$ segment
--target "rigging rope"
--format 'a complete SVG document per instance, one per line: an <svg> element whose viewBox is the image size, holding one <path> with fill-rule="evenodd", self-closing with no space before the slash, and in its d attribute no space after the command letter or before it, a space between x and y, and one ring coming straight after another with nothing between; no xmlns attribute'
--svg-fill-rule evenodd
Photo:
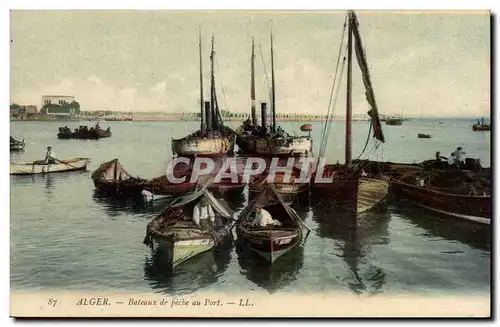
<svg viewBox="0 0 500 327"><path fill-rule="evenodd" d="M229 111L229 108L227 104L227 99L224 87L222 83L222 80L219 76L219 81L222 93L223 93L223 98L226 109L226 111ZM215 58L216 67L220 77L221 74L220 73L220 67L219 65L217 56L214 56ZM218 114L219 112L219 118L221 122L221 124L225 124L223 123L223 119L221 111L219 109ZM234 130L234 126L232 120L229 120L229 123ZM215 102L217 103L217 98L215 98Z"/></svg>
<svg viewBox="0 0 500 327"><path fill-rule="evenodd" d="M331 123L330 116L330 112L333 94L334 92L338 74L338 67L341 57L347 24L347 18L348 16L347 13L344 22L341 40L339 47L339 50L336 62L334 74L334 79L331 90L330 95L327 114L321 138L320 149L327 147L323 144L327 142L328 137L326 136L327 132L327 124ZM345 61L345 54L344 56L344 63ZM333 112L332 115L333 118Z"/></svg>
<svg viewBox="0 0 500 327"><path fill-rule="evenodd" d="M335 111L332 111L332 118L330 119L326 133L324 135L324 141L323 139L320 145L320 156L323 156L326 150L326 148L328 141L331 129L333 118L333 112ZM335 86L337 86L334 97L333 104L332 108L335 109L337 102L341 84L339 83ZM344 75L346 58L344 56L344 59L341 67L341 71L340 80L342 80L343 75Z"/></svg>

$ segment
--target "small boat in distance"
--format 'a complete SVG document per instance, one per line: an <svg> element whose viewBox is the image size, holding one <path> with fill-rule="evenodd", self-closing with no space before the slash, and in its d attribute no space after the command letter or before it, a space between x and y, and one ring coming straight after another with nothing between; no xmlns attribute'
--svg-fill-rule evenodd
<svg viewBox="0 0 500 327"><path fill-rule="evenodd" d="M385 122L387 126L388 125L394 125L398 126L403 124L403 118L399 118L394 117L390 118L386 118Z"/></svg>
<svg viewBox="0 0 500 327"><path fill-rule="evenodd" d="M480 122L478 118L477 123L472 126L473 131L490 131L491 129L491 125L489 124L485 124L484 121L484 117L483 117Z"/></svg>
<svg viewBox="0 0 500 327"><path fill-rule="evenodd" d="M12 137L10 137L10 151L17 151L24 150L25 146L25 143L24 138L22 141L18 141L16 140Z"/></svg>
<svg viewBox="0 0 500 327"><path fill-rule="evenodd" d="M99 191L107 195L120 196L133 196L140 195L144 187L145 179L132 177L123 167L117 158L99 165L101 166L93 172L91 176L95 186Z"/></svg>
<svg viewBox="0 0 500 327"><path fill-rule="evenodd" d="M430 134L426 134L418 133L418 138L431 138L431 135Z"/></svg>
<svg viewBox="0 0 500 327"><path fill-rule="evenodd" d="M87 165L90 161L90 158L82 158L74 158L62 160L58 159L55 159L57 162L53 164L47 164L44 160L40 160L31 162L21 163L10 163L10 175L30 175L37 174L58 173L74 171L82 170L86 170Z"/></svg>
<svg viewBox="0 0 500 327"><path fill-rule="evenodd" d="M71 129L66 126L64 127L59 127L59 132L56 136L60 139L97 139L111 137L112 135L110 127L105 130L100 128L101 127L96 126L96 128L92 127L88 128L88 126L80 126L72 132Z"/></svg>
<svg viewBox="0 0 500 327"><path fill-rule="evenodd" d="M199 46L200 74L200 108L201 124L200 129L181 139L172 139L172 154L184 157L202 156L209 157L216 157L225 155L233 150L235 136L233 131L228 127L224 125L218 103L216 95L214 68L215 53L214 46L214 39L212 36L212 48L210 57L211 63L211 84L210 101L204 101L203 84L201 33L200 34Z"/></svg>

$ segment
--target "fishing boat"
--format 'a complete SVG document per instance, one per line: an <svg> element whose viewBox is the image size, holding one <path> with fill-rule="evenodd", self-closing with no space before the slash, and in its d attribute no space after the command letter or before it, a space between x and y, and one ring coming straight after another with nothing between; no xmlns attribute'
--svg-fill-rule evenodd
<svg viewBox="0 0 500 327"><path fill-rule="evenodd" d="M387 118L385 121L386 125L394 125L398 126L403 124L403 119L401 118Z"/></svg>
<svg viewBox="0 0 500 327"><path fill-rule="evenodd" d="M256 115L255 102L255 73L254 69L255 63L254 44L252 44L251 77L251 121L247 120L237 131L237 136L236 140L241 153L246 154L258 154L264 156L306 156L312 153L312 141L310 135L306 136L292 136L276 125L275 81L274 64L273 38L271 33L271 77L272 81L271 92L271 123L269 129L267 125L267 105L265 102L261 103L261 126L258 126Z"/></svg>
<svg viewBox="0 0 500 327"><path fill-rule="evenodd" d="M283 182L286 175L286 172L276 172L274 179L272 184L275 190L281 197L284 202L289 205L297 201L307 200L309 197L309 180L302 181L300 177L300 171L294 168L288 182ZM266 186L269 173L269 169L258 175L250 177L249 189L250 199L258 197L258 195L262 193Z"/></svg>
<svg viewBox="0 0 500 327"><path fill-rule="evenodd" d="M204 187L203 188L190 193L176 199L170 203L166 210L148 224L144 244L148 245L153 248L155 247L167 254L166 259L170 267L173 268L202 253L207 252L223 242L230 234L232 217L232 213L222 204ZM205 228L196 225L191 218L194 207L202 199L208 202L214 210L217 215L215 223L209 227Z"/></svg>
<svg viewBox="0 0 500 327"><path fill-rule="evenodd" d="M477 123L472 126L473 131L490 131L491 129L491 128L490 124L485 124L484 122L484 118L482 118L481 123L478 118Z"/></svg>
<svg viewBox="0 0 500 327"><path fill-rule="evenodd" d="M216 93L214 67L215 54L214 45L214 39L212 36L212 48L210 57L211 65L211 82L210 101L204 101L203 84L202 54L201 45L201 32L200 34L199 46L200 74L200 101L201 125L199 130L181 139L172 139L172 150L174 155L190 157L197 156L215 157L223 155L233 151L235 137L234 132L228 127L224 125L218 103Z"/></svg>
<svg viewBox="0 0 500 327"><path fill-rule="evenodd" d="M104 163L92 173L91 178L93 181L96 188L101 192L108 195L119 196L135 196L141 194L146 180L144 179L134 177L127 172L120 163L118 159L114 159Z"/></svg>
<svg viewBox="0 0 500 327"><path fill-rule="evenodd" d="M403 176L399 178L391 178L391 190L398 198L402 198L410 200L416 205L445 216L467 220L483 224L490 224L492 212L491 191L491 176L485 176L481 173L465 172L457 169L445 171L441 170L428 170Z"/></svg>
<svg viewBox="0 0 500 327"><path fill-rule="evenodd" d="M101 127L96 128L92 127L89 130L88 126L79 126L79 128L72 132L68 127L59 127L59 132L56 136L60 139L97 139L111 137L112 135L111 129L109 127L105 130L100 128Z"/></svg>
<svg viewBox="0 0 500 327"><path fill-rule="evenodd" d="M10 137L10 151L17 151L24 150L25 146L25 143L24 138L22 141L18 141L16 140L12 137Z"/></svg>
<svg viewBox="0 0 500 327"><path fill-rule="evenodd" d="M431 135L429 134L418 133L418 138L431 138Z"/></svg>
<svg viewBox="0 0 500 327"><path fill-rule="evenodd" d="M304 235L303 228L305 228L309 233L309 229L294 210L284 202L273 186L267 185L258 197L254 200L243 210L238 219L236 226L236 231L237 237L242 246L247 246L269 263L273 263L280 257L305 240L308 234ZM277 223L263 227L254 224L257 206L267 211Z"/></svg>
<svg viewBox="0 0 500 327"><path fill-rule="evenodd" d="M381 143L385 142L369 71L359 29L359 23L355 12L349 11L346 18L347 22L344 26L344 33L348 26L347 55L347 79L345 145L345 164L327 164L321 172L317 170L312 174L311 193L313 201L331 201L338 207L357 215L376 207L387 198L389 187L389 180L376 165L370 165L369 160L352 160L351 151L352 97L352 61L353 45L355 48L355 52L365 88L367 101L371 108L368 114L370 118L370 131L364 147L359 157L363 155L368 144L370 134L373 129L373 136L376 140L375 149ZM331 116L329 107L318 158L324 157L328 140L328 134L331 124ZM323 179L328 177L331 181L322 182L316 179L316 174L322 174ZM338 61L340 63L344 40L343 36ZM340 81L343 73L344 63L340 70ZM336 79L335 75L334 84Z"/></svg>
<svg viewBox="0 0 500 327"><path fill-rule="evenodd" d="M40 160L31 162L19 163L10 163L10 175L30 175L37 174L58 173L74 171L82 170L86 170L87 165L90 161L90 158L72 158L63 160L55 159L57 163L51 164L47 164L44 160Z"/></svg>

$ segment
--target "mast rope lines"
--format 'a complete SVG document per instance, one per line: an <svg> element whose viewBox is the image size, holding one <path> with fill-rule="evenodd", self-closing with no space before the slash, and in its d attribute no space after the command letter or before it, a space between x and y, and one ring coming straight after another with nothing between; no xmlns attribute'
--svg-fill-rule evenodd
<svg viewBox="0 0 500 327"><path fill-rule="evenodd" d="M331 127L333 119L333 115L338 97L339 92L345 64L346 59L347 43L344 47L344 41L346 32L348 13L346 15L343 26L343 30L341 39L339 47L339 50L335 66L334 74L334 78L331 89L328 107L327 114L324 126L322 133L320 145L320 150L318 154L319 158L320 157L324 156L329 137L329 134ZM343 57L339 82L337 83L339 61ZM342 57L342 50L344 50L344 54Z"/></svg>

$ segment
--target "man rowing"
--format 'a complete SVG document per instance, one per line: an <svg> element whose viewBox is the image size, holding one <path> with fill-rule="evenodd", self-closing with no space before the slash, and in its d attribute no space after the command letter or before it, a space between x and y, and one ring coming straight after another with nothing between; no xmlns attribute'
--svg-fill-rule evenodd
<svg viewBox="0 0 500 327"><path fill-rule="evenodd" d="M46 163L44 164L52 164L56 163L57 158L56 157L55 153L52 149L51 146L48 146L44 162Z"/></svg>

